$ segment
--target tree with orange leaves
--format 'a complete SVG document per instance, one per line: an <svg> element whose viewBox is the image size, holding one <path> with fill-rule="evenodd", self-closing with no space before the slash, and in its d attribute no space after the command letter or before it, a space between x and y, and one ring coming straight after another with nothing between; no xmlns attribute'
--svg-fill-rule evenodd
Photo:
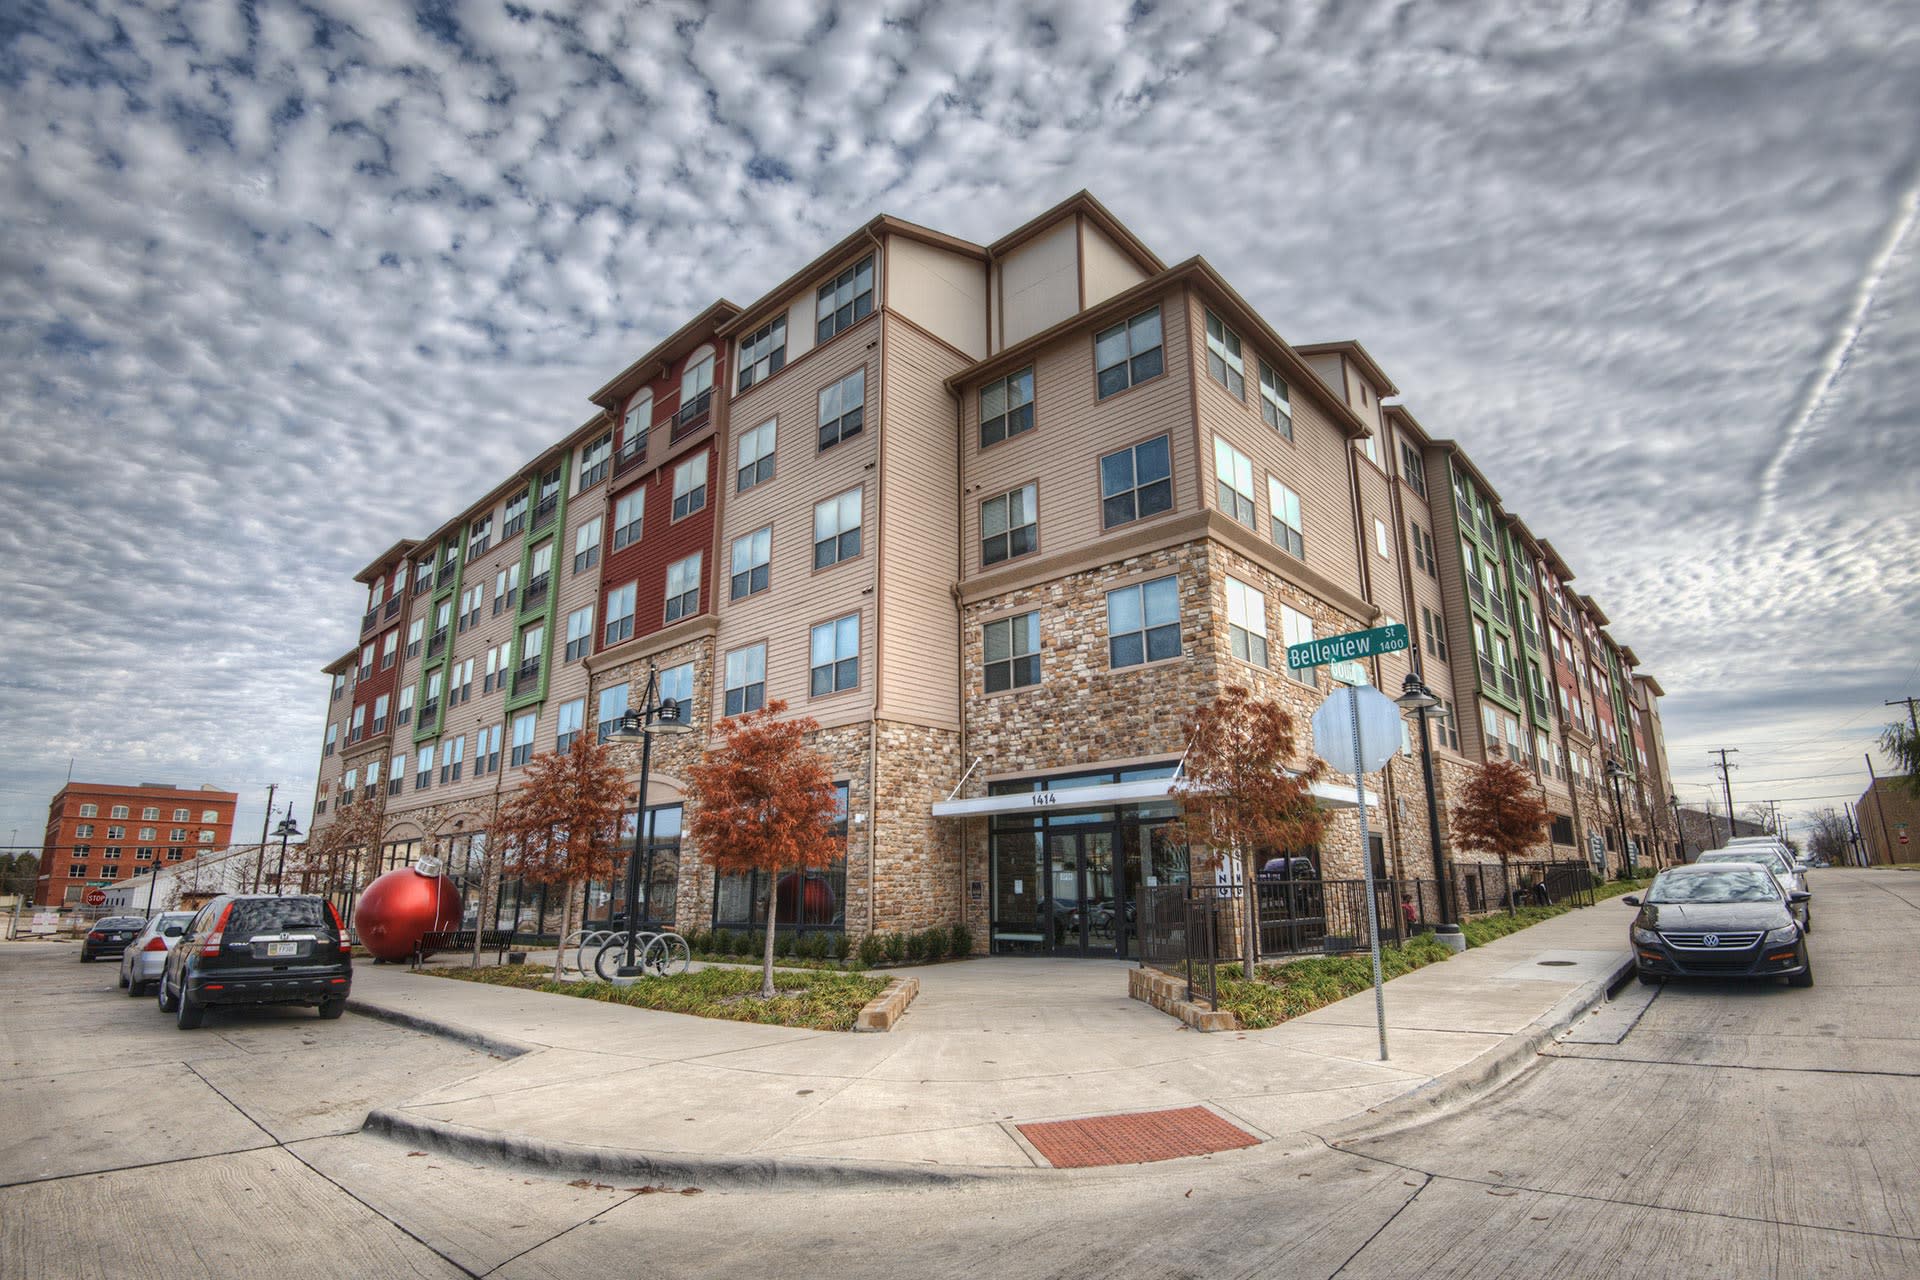
<svg viewBox="0 0 1920 1280"><path fill-rule="evenodd" d="M1523 854L1545 838L1550 819L1549 811L1539 798L1531 772L1513 762L1494 756L1473 772L1452 815L1454 840L1463 847L1490 851L1499 856L1512 907L1511 859Z"/></svg>
<svg viewBox="0 0 1920 1280"><path fill-rule="evenodd" d="M1203 849L1239 868L1246 887L1247 913L1243 952L1246 976L1252 977L1258 928L1258 907L1254 890L1255 861L1264 849L1287 855L1315 845L1325 832L1329 815L1316 804L1309 787L1327 771L1324 762L1314 758L1296 771L1290 767L1298 752L1294 719L1279 702L1254 697L1245 687L1226 688L1192 722L1182 775L1170 790L1181 806L1181 816L1170 826L1169 835L1192 849Z"/></svg>
<svg viewBox="0 0 1920 1280"><path fill-rule="evenodd" d="M837 817L834 782L824 758L805 743L806 735L818 727L813 719L779 720L787 705L776 699L757 711L718 722L722 741L689 770L687 834L723 874L766 871L770 887L782 871L827 866L843 855L842 843L832 832ZM769 887L761 998L772 999L777 893Z"/></svg>
<svg viewBox="0 0 1920 1280"><path fill-rule="evenodd" d="M585 881L609 878L621 851L619 833L627 803L628 783L605 746L581 734L566 754L542 753L530 761L524 783L501 807L493 839L502 846L517 875L534 883L562 886L561 939L571 931L574 889ZM560 961L556 955L555 978L561 978Z"/></svg>

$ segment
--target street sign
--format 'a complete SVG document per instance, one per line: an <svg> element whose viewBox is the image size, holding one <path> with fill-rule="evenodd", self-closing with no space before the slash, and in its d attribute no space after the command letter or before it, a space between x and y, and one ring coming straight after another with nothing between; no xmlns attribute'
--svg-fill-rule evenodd
<svg viewBox="0 0 1920 1280"><path fill-rule="evenodd" d="M1401 714L1398 705L1378 689L1366 685L1332 693L1310 719L1315 752L1341 773L1354 774L1372 772L1382 767L1399 749L1401 742ZM1363 755L1357 766L1354 757L1354 715L1359 717Z"/></svg>
<svg viewBox="0 0 1920 1280"><path fill-rule="evenodd" d="M1405 650L1410 647L1408 627L1401 622L1363 631L1316 639L1289 646L1287 652L1288 670L1296 670Z"/></svg>
<svg viewBox="0 0 1920 1280"><path fill-rule="evenodd" d="M90 907L98 907L106 904L107 896L103 889L97 886L88 888L82 895L83 904Z"/></svg>

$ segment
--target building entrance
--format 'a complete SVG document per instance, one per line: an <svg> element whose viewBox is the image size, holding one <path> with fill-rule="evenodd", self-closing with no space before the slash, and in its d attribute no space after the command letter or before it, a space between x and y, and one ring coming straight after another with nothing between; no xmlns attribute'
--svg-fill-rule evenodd
<svg viewBox="0 0 1920 1280"><path fill-rule="evenodd" d="M1126 956L1126 867L1115 860L1115 834L1112 828L1048 832L1048 884L1052 892L1042 910L1050 925L1052 949L1055 953L1089 956Z"/></svg>

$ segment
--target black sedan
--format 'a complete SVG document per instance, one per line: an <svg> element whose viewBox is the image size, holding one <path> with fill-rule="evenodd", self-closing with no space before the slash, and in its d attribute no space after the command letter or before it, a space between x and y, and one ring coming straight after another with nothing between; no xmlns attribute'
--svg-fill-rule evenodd
<svg viewBox="0 0 1920 1280"><path fill-rule="evenodd" d="M1643 900L1631 895L1622 900L1640 909L1629 930L1639 980L1652 984L1670 977L1786 977L1792 986L1812 986L1813 977L1804 928L1790 909L1806 895L1786 892L1768 868L1753 863L1717 863L1669 868L1658 875Z"/></svg>
<svg viewBox="0 0 1920 1280"><path fill-rule="evenodd" d="M81 962L90 962L103 957L119 957L136 936L145 929L146 919L136 916L114 916L100 919L91 926L83 941Z"/></svg>

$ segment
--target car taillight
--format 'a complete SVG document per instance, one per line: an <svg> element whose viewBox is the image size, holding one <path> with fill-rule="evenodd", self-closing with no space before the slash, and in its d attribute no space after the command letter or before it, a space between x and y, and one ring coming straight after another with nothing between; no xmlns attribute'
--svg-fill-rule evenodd
<svg viewBox="0 0 1920 1280"><path fill-rule="evenodd" d="M204 958L215 958L219 955L223 937L224 927L232 912L233 904L229 903L223 910L222 914L214 928L205 938L200 953Z"/></svg>
<svg viewBox="0 0 1920 1280"><path fill-rule="evenodd" d="M351 952L351 943L348 933L334 904L329 899L326 904L331 917L337 938L338 949L344 953Z"/></svg>
<svg viewBox="0 0 1920 1280"><path fill-rule="evenodd" d="M146 952L166 952L168 948L164 940L160 936L155 936L141 949Z"/></svg>
<svg viewBox="0 0 1920 1280"><path fill-rule="evenodd" d="M98 941L102 939L104 935L98 930L93 930L88 933L87 938L88 941Z"/></svg>

